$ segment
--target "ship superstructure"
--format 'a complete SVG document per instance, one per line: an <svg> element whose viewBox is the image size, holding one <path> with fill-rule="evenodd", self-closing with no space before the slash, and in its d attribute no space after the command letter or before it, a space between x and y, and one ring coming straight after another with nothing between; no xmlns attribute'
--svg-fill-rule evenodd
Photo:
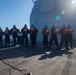
<svg viewBox="0 0 76 75"><path fill-rule="evenodd" d="M34 6L31 13L30 18L30 24L34 24L38 29L39 31L38 35L38 39L36 40L42 40L42 32L41 34L42 28L45 26L43 25L48 25L48 27L50 27L54 24L55 24L60 28L61 28L63 24L71 24L74 30L74 32L76 32L75 27L76 29L76 24L75 26L76 22L76 9L75 11L76 5L76 0L37 0L35 1L33 0L34 4ZM74 35L74 40L75 38L75 34Z"/></svg>

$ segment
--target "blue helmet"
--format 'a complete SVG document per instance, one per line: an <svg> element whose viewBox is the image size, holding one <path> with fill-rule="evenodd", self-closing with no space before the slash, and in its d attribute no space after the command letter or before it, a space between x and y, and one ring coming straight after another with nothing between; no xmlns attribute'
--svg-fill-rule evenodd
<svg viewBox="0 0 76 75"><path fill-rule="evenodd" d="M31 24L31 26L34 26L34 24Z"/></svg>
<svg viewBox="0 0 76 75"><path fill-rule="evenodd" d="M26 24L23 26L28 26Z"/></svg>
<svg viewBox="0 0 76 75"><path fill-rule="evenodd" d="M46 24L45 27L47 26Z"/></svg>
<svg viewBox="0 0 76 75"><path fill-rule="evenodd" d="M54 27L56 27L56 25L51 26Z"/></svg>
<svg viewBox="0 0 76 75"><path fill-rule="evenodd" d="M8 27L5 28L8 29Z"/></svg>
<svg viewBox="0 0 76 75"><path fill-rule="evenodd" d="M67 26L67 24L63 24L63 26Z"/></svg>
<svg viewBox="0 0 76 75"><path fill-rule="evenodd" d="M71 26L71 24L68 24L68 26Z"/></svg>
<svg viewBox="0 0 76 75"><path fill-rule="evenodd" d="M27 28L27 25L26 24L23 26Z"/></svg>
<svg viewBox="0 0 76 75"><path fill-rule="evenodd" d="M16 28L16 25L13 25L13 28Z"/></svg>

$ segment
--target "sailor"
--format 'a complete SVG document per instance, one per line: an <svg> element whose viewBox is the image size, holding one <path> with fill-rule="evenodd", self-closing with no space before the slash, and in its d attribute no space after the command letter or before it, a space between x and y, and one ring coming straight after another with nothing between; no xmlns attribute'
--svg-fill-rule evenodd
<svg viewBox="0 0 76 75"><path fill-rule="evenodd" d="M60 50L64 42L65 42L66 49L70 49L68 47L68 28L66 24L63 24L63 27L60 29L59 34L61 34L61 39L60 46Z"/></svg>
<svg viewBox="0 0 76 75"><path fill-rule="evenodd" d="M18 30L14 24L13 27L10 31L12 35L14 43L14 47L16 45L17 41L16 39L18 39L18 34L19 32L20 34L19 29Z"/></svg>
<svg viewBox="0 0 76 75"><path fill-rule="evenodd" d="M49 44L49 48L51 46L53 41L55 41L55 45L57 46L57 49L59 49L57 36L58 32L58 27L57 29L56 25L53 25L51 29L51 36Z"/></svg>
<svg viewBox="0 0 76 75"><path fill-rule="evenodd" d="M5 46L9 45L10 47L10 31L7 26L4 32L5 38Z"/></svg>
<svg viewBox="0 0 76 75"><path fill-rule="evenodd" d="M0 45L2 45L2 41L3 31L0 26Z"/></svg>
<svg viewBox="0 0 76 75"><path fill-rule="evenodd" d="M68 43L70 43L70 48L73 48L73 32L74 32L72 28L71 24L68 24Z"/></svg>
<svg viewBox="0 0 76 75"><path fill-rule="evenodd" d="M24 41L25 39L26 46L27 48L28 44L28 35L29 31L26 24L25 24L23 28L21 30L22 35L23 33L22 38L22 46L24 45Z"/></svg>
<svg viewBox="0 0 76 75"><path fill-rule="evenodd" d="M48 40L49 30L47 25L46 24L42 31L43 37L43 43L44 49L46 47L47 49L48 45Z"/></svg>
<svg viewBox="0 0 76 75"><path fill-rule="evenodd" d="M32 24L30 30L30 37L32 46L31 47L35 46L36 48L36 39L38 31L36 27Z"/></svg>

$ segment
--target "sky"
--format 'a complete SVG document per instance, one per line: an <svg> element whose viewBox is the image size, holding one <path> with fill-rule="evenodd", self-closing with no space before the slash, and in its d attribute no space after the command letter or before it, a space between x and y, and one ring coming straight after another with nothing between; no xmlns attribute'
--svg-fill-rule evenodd
<svg viewBox="0 0 76 75"><path fill-rule="evenodd" d="M28 19L30 19L30 15L34 4L33 4L32 0L0 0L0 26L4 31L7 26L10 30L13 26L13 25L17 25L15 26L20 29L25 25L23 24L27 24L27 25L29 29L30 24L30 20Z"/></svg>

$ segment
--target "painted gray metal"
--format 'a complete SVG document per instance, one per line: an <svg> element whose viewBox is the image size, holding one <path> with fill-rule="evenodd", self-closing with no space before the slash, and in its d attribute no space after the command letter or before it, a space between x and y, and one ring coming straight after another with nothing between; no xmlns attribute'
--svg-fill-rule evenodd
<svg viewBox="0 0 76 75"><path fill-rule="evenodd" d="M34 4L34 6L31 13L30 18L30 25L33 24L37 27L39 31L37 40L42 40L42 33L41 33L44 26L45 25L47 24L49 28L50 27L54 24L55 24L60 28L61 28L63 24L69 24L69 22L72 26L75 32L76 32L76 9L75 11L76 6L75 6L71 3L73 3L73 0L36 0ZM74 35L74 39L76 39L75 37L75 33Z"/></svg>

